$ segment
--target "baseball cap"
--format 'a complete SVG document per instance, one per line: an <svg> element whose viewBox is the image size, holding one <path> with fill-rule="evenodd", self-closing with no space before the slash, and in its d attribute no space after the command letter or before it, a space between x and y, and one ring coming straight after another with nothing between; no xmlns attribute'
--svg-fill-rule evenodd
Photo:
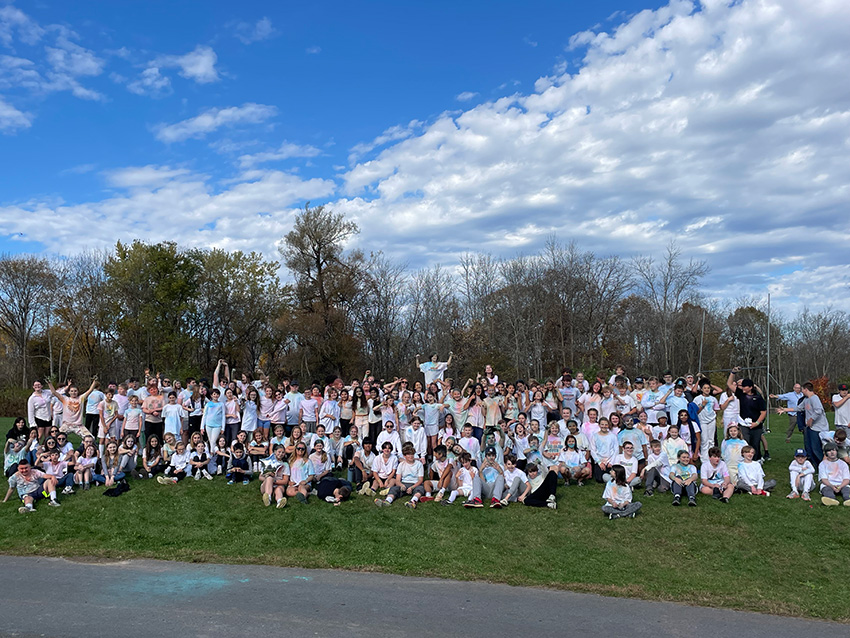
<svg viewBox="0 0 850 638"><path fill-rule="evenodd" d="M844 391L848 390L848 385L846 384L839 384L838 386L838 390L840 391Z"/></svg>
<svg viewBox="0 0 850 638"><path fill-rule="evenodd" d="M634 383L644 383L644 378L642 377L636 377L634 381Z"/></svg>
<svg viewBox="0 0 850 638"><path fill-rule="evenodd" d="M299 386L299 381L294 379L290 381L290 385L293 386Z"/></svg>
<svg viewBox="0 0 850 638"><path fill-rule="evenodd" d="M803 456L803 457L807 456L807 455L804 449L796 449L794 456L796 457Z"/></svg>
<svg viewBox="0 0 850 638"><path fill-rule="evenodd" d="M748 378L744 378L741 382L741 386L744 387L753 387L754 385L753 381L752 380Z"/></svg>
<svg viewBox="0 0 850 638"><path fill-rule="evenodd" d="M490 455L496 455L496 451L495 447L491 446L490 446L485 449L485 456Z"/></svg>

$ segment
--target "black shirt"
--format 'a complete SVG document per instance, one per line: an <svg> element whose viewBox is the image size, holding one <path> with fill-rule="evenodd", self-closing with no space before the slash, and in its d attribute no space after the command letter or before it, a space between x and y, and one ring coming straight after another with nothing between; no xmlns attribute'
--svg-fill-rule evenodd
<svg viewBox="0 0 850 638"><path fill-rule="evenodd" d="M754 424L759 419L761 412L766 410L766 403L762 396L754 390L752 394L746 394L741 388L737 388L735 393L740 402L740 415L742 419L750 418Z"/></svg>

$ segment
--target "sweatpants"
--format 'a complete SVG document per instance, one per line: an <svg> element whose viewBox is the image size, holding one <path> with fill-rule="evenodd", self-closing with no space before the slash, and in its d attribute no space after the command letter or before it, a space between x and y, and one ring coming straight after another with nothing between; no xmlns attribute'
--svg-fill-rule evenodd
<svg viewBox="0 0 850 638"><path fill-rule="evenodd" d="M524 490L525 485L519 477L515 477L507 491L507 493L502 497L510 502L516 502L519 496Z"/></svg>
<svg viewBox="0 0 850 638"><path fill-rule="evenodd" d="M393 485L389 490L388 495L393 497L393 499L397 499L402 493L401 487L397 485ZM425 491L424 486L420 484L412 491L411 496L419 494L420 498L425 495ZM405 490L414 485L411 483L403 483Z"/></svg>
<svg viewBox="0 0 850 638"><path fill-rule="evenodd" d="M684 494L689 499L695 498L697 493L697 487L696 483L691 483L684 486L676 482L672 482L672 488L673 494L681 498Z"/></svg>
<svg viewBox="0 0 850 638"><path fill-rule="evenodd" d="M622 517L630 516L633 513L635 513L641 509L642 505L640 502L633 502L628 504L625 508L621 509L612 506L608 504L602 506L602 512L607 515L613 514Z"/></svg>
<svg viewBox="0 0 850 638"><path fill-rule="evenodd" d="M746 483L739 478L736 484L736 488L744 492L751 492L751 486ZM762 489L765 491L772 491L776 486L776 481L772 479L768 480L765 480Z"/></svg>
<svg viewBox="0 0 850 638"><path fill-rule="evenodd" d="M762 458L761 445L761 437L764 432L763 426L753 428L743 427L740 428L742 437L750 446L754 448L754 453L753 460L757 461Z"/></svg>
<svg viewBox="0 0 850 638"><path fill-rule="evenodd" d="M494 482L481 481L481 497L483 501L488 502L494 498L501 501L505 486L504 477L500 474L498 474Z"/></svg>
<svg viewBox="0 0 850 638"><path fill-rule="evenodd" d="M799 489L797 483L801 473L795 472L790 474L790 481L792 492L799 492L808 493L813 489L814 479L812 474L804 475L800 481L800 485Z"/></svg>
<svg viewBox="0 0 850 638"><path fill-rule="evenodd" d="M836 498L836 494L835 490L832 486L828 486L821 483L820 488L820 494L824 497L835 499ZM850 500L850 486L845 486L839 492L843 500L846 501Z"/></svg>
<svg viewBox="0 0 850 638"><path fill-rule="evenodd" d="M670 482L660 474L658 468L654 467L646 471L645 480L646 488L656 490L661 493L663 493L670 490Z"/></svg>

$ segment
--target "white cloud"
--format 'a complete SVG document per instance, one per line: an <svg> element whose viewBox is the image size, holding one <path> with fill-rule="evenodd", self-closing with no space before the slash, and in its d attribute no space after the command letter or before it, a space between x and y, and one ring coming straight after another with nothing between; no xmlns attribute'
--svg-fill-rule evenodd
<svg viewBox="0 0 850 638"><path fill-rule="evenodd" d="M456 96L456 100L462 102L466 102L470 101L479 95L477 92L466 91L461 93Z"/></svg>
<svg viewBox="0 0 850 638"><path fill-rule="evenodd" d="M601 254L649 253L675 238L689 258L706 259L714 270L707 287L719 296L763 293L778 280L786 300L805 294L806 273L846 266L850 172L850 99L846 90L846 69L850 68L850 3L834 0L812 3L801 0L705 0L701 5L677 0L655 11L642 11L607 32L577 33L570 42L579 64L558 66L554 74L537 81L535 92L492 100L458 114L445 114L343 174L345 197L329 205L356 218L364 230L360 241L401 257L398 246L418 245L417 252L402 255L414 264L439 261L472 247L501 254L540 249L550 232ZM804 255L801 261L772 262L772 256Z"/></svg>
<svg viewBox="0 0 850 638"><path fill-rule="evenodd" d="M169 77L162 75L159 68L155 66L150 66L142 71L136 79L126 84L129 91L138 95L147 95L153 97L161 97L171 92L171 82Z"/></svg>
<svg viewBox="0 0 850 638"><path fill-rule="evenodd" d="M179 68L179 74L183 77L194 81L200 84L205 84L219 81L219 74L215 67L217 60L217 55L211 47L203 45L197 45L193 51L181 56L171 55L160 56L150 63L149 67L166 68Z"/></svg>
<svg viewBox="0 0 850 638"><path fill-rule="evenodd" d="M320 53L322 51L321 47L317 46L312 46L310 47L309 47L305 50L307 54L315 55Z"/></svg>
<svg viewBox="0 0 850 638"><path fill-rule="evenodd" d="M523 38L523 42L528 45L534 48L538 47L538 42L531 39L531 38L527 36Z"/></svg>
<svg viewBox="0 0 850 638"><path fill-rule="evenodd" d="M139 238L148 241L176 241L185 246L215 246L230 250L256 250L272 257L276 256L275 242L291 229L293 219L302 202L330 196L336 187L331 181L320 179L304 179L279 171L257 171L217 190L209 177L179 168L145 166L126 168L106 173L107 182L120 192L102 201L78 203L36 201L0 208L0 225L6 234L22 234L20 239L42 242L48 251L67 255L94 248L110 248L119 237Z"/></svg>
<svg viewBox="0 0 850 638"><path fill-rule="evenodd" d="M359 143L350 149L349 160L352 163L356 162L359 158L369 153L374 149L389 143L408 138L423 124L420 120L413 120L406 125L395 125L387 129L373 140L367 143Z"/></svg>
<svg viewBox="0 0 850 638"><path fill-rule="evenodd" d="M240 22L233 25L235 37L245 44L249 44L268 39L274 36L277 32L274 28L269 18L263 17L254 24L244 22Z"/></svg>
<svg viewBox="0 0 850 638"><path fill-rule="evenodd" d="M261 163L272 161L279 161L294 158L304 158L315 157L321 154L320 149L310 145L300 145L284 141L279 148L273 151L261 152L253 154L244 154L238 158L240 165L244 168L251 167Z"/></svg>
<svg viewBox="0 0 850 638"><path fill-rule="evenodd" d="M0 42L7 47L12 47L16 35L20 40L26 44L33 45L37 43L44 34L44 29L23 12L15 7L10 5L0 6Z"/></svg>
<svg viewBox="0 0 850 638"><path fill-rule="evenodd" d="M238 107L212 108L195 117L172 124L160 124L155 127L155 134L157 139L166 143L184 141L191 138L201 138L222 127L230 127L242 124L256 124L274 117L277 113L277 108L273 106L251 103L247 103Z"/></svg>
<svg viewBox="0 0 850 638"><path fill-rule="evenodd" d="M32 115L19 110L0 97L0 132L7 134L12 133L20 129L29 128L32 122Z"/></svg>
<svg viewBox="0 0 850 638"><path fill-rule="evenodd" d="M98 57L90 50L70 41L65 36L60 36L57 40L56 47L46 47L47 60L57 72L64 73L75 77L80 76L96 76L101 74L105 64L104 60Z"/></svg>

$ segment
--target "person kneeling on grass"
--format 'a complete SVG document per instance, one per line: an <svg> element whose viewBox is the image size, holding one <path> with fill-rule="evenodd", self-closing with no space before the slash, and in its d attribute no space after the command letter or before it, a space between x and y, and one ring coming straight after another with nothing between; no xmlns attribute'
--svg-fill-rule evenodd
<svg viewBox="0 0 850 638"><path fill-rule="evenodd" d="M34 506L35 502L49 496L49 505L56 507L61 505L56 499L56 486L55 479L31 466L29 461L24 458L19 461L17 471L9 478L9 488L2 502L6 502L15 489L24 505L18 509L19 513L30 513L35 511Z"/></svg>
<svg viewBox="0 0 850 638"><path fill-rule="evenodd" d="M700 469L700 475L701 481L700 492L706 495L710 495L714 498L724 503L728 503L734 491L734 486L732 485L728 469L725 463L721 458L721 453L720 448L714 446L708 449L708 461L703 462Z"/></svg>
<svg viewBox="0 0 850 638"><path fill-rule="evenodd" d="M526 466L526 470L530 492L519 497L518 500L527 506L538 507L548 507L551 509L557 509L556 496L555 496L557 485L557 474L554 469L549 471L542 477L538 464L531 463Z"/></svg>
<svg viewBox="0 0 850 638"><path fill-rule="evenodd" d="M671 484L674 497L672 504L674 506L680 506L682 495L686 493L688 500L688 505L692 507L696 506L696 501L695 499L697 491L698 473L696 467L691 463L690 454L687 450L679 450L677 456L677 462L670 467L669 477Z"/></svg>
<svg viewBox="0 0 850 638"><path fill-rule="evenodd" d="M836 506L840 503L835 497L840 494L844 505L850 507L850 469L846 463L838 458L838 450L834 443L828 443L823 447L824 457L818 467L818 476L820 484L821 502L827 506Z"/></svg>
<svg viewBox="0 0 850 638"><path fill-rule="evenodd" d="M389 492L385 500L378 498L374 501L377 506L389 506L402 494L413 496L405 505L411 509L415 509L420 498L425 495L424 482L424 469L422 463L416 459L416 449L412 443L408 442L402 445L402 460L398 463L394 477L391 482Z"/></svg>
<svg viewBox="0 0 850 638"><path fill-rule="evenodd" d="M615 464L610 470L611 480L607 482L602 498L607 502L601 509L604 514L608 515L609 520L624 517L634 517L643 505L639 502L633 502L633 493L628 481L625 468L621 465Z"/></svg>
<svg viewBox="0 0 850 638"><path fill-rule="evenodd" d="M815 469L808 459L804 449L797 449L795 453L795 457L789 466L791 490L787 497L789 499L794 499L802 497L803 501L810 501L809 492L813 489Z"/></svg>
<svg viewBox="0 0 850 638"><path fill-rule="evenodd" d="M261 478L261 496L265 506L270 506L272 498L274 498L278 509L282 509L287 504L286 491L290 481L290 467L286 460L285 445L279 444L274 446L274 463L269 463Z"/></svg>
<svg viewBox="0 0 850 638"><path fill-rule="evenodd" d="M760 463L754 461L755 448L749 445L744 447L741 451L743 458L738 467L738 479L736 487L743 492L759 496L770 496L770 492L776 485L776 481L772 479L765 481L765 475L762 467Z"/></svg>
<svg viewBox="0 0 850 638"><path fill-rule="evenodd" d="M168 470L168 476L156 476L157 482L161 484L175 484L186 477L187 473L190 469L190 453L182 441L175 444L174 452L170 457Z"/></svg>

